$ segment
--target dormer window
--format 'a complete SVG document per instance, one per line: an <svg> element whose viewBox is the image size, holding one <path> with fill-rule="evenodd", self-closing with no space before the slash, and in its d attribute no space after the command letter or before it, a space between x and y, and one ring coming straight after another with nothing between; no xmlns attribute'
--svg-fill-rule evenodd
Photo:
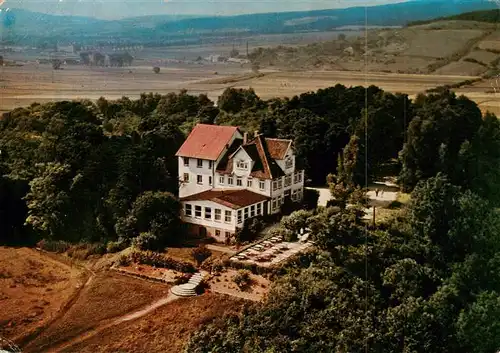
<svg viewBox="0 0 500 353"><path fill-rule="evenodd" d="M237 161L237 169L247 170L248 168L248 162L241 161Z"/></svg>
<svg viewBox="0 0 500 353"><path fill-rule="evenodd" d="M285 167L288 168L292 168L293 166L293 159L292 157L288 157L285 162Z"/></svg>

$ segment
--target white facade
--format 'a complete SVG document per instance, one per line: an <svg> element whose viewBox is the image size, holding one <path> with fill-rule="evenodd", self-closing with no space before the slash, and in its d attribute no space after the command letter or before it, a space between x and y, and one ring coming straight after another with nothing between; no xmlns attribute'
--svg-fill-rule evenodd
<svg viewBox="0 0 500 353"><path fill-rule="evenodd" d="M179 181L179 198L185 197L212 189L214 185L216 165L220 162L235 139L242 138L241 134L239 132L235 132L224 150L215 161L203 159L191 158L179 156L178 159Z"/></svg>
<svg viewBox="0 0 500 353"><path fill-rule="evenodd" d="M200 234L212 236L219 241L224 241L234 235L238 228L243 227L245 221L258 215L277 213L287 198L297 202L303 199L304 179L304 171L296 171L294 150L289 146L285 154L286 140L277 140L266 142L261 136L254 140L261 144L266 143L276 143L281 145L274 148L274 152L280 159L269 160L271 157L262 157L262 147L258 150L255 143L244 144L236 149L231 155L227 156L232 145L236 139L243 139L241 134L237 129L216 159L212 154L214 160L200 159L179 155L178 159L179 173L179 195L180 199L192 196L188 199L182 201L183 209L182 220L187 223L195 225ZM239 205L246 205L237 209L226 206L227 204L216 198L207 198L194 196L213 189L215 195L218 191L236 190L248 190L255 194L266 196L266 200L249 205L245 203L254 202L260 197L249 198L254 201L244 201L239 198ZM255 167L256 162L264 165L262 158L266 158L266 165L273 163L273 168ZM218 171L218 165L223 160L233 166L220 166L225 171ZM205 143L199 143L198 146L206 147Z"/></svg>

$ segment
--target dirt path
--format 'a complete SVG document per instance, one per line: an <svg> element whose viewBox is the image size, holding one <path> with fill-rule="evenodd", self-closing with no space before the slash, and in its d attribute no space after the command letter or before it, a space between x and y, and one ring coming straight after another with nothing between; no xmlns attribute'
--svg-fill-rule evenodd
<svg viewBox="0 0 500 353"><path fill-rule="evenodd" d="M62 352L66 351L71 347L93 337L98 334L109 328L117 325L124 322L134 320L144 316L158 308L167 304L175 300L181 298L171 293L166 297L161 299L149 305L144 308L139 310L111 320L110 322L104 323L99 326L92 329L86 332L81 335L62 343L57 346L49 348L46 352Z"/></svg>

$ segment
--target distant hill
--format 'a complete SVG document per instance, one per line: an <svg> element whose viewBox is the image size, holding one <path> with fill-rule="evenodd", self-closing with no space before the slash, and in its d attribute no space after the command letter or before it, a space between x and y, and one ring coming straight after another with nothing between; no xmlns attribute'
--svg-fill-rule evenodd
<svg viewBox="0 0 500 353"><path fill-rule="evenodd" d="M429 20L423 21L422 20L418 21L411 22L407 25L411 26L416 25L426 24L438 21L450 21L454 20L469 21L483 22L490 23L499 23L500 19L500 9L496 9L477 11L468 12L446 17L441 17Z"/></svg>
<svg viewBox="0 0 500 353"><path fill-rule="evenodd" d="M192 43L210 37L292 33L326 31L345 26L361 26L365 24L365 7L352 7L343 9L258 14L234 16L200 17L157 15L109 21L86 17L59 16L36 13L18 9L0 12L0 21L3 39L16 43L33 44L42 41L109 42L128 42L147 45L165 45L176 42ZM486 10L498 8L492 1L477 0L416 0L402 3L367 7L368 25L373 26L402 26L415 21L426 21L434 18L457 15L466 11Z"/></svg>

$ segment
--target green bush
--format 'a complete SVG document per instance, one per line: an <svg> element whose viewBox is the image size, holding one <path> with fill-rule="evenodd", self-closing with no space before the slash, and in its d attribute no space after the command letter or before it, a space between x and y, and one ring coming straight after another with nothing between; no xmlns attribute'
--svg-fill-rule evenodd
<svg viewBox="0 0 500 353"><path fill-rule="evenodd" d="M36 245L36 247L46 251L58 253L63 253L67 251L71 246L71 244L67 242L63 241L45 240L40 240Z"/></svg>
<svg viewBox="0 0 500 353"><path fill-rule="evenodd" d="M150 251L133 251L129 256L130 261L134 263L142 264L163 268L175 270L179 272L190 273L196 272L196 269L193 264L186 262L176 260L159 253L154 252Z"/></svg>
<svg viewBox="0 0 500 353"><path fill-rule="evenodd" d="M116 253L121 251L127 248L127 242L123 240L118 240L120 241L110 241L107 243L107 247L106 249L108 253Z"/></svg>
<svg viewBox="0 0 500 353"><path fill-rule="evenodd" d="M130 265L131 262L129 256L122 254L118 259L117 261L117 265L120 266L126 266Z"/></svg>
<svg viewBox="0 0 500 353"><path fill-rule="evenodd" d="M212 255L212 252L204 245L200 245L200 246L192 250L191 254L193 258L199 266L207 259Z"/></svg>
<svg viewBox="0 0 500 353"><path fill-rule="evenodd" d="M94 255L104 255L106 252L106 246L102 243L95 243L91 244L84 243L72 246L67 250L68 256L79 260L86 260L89 256Z"/></svg>
<svg viewBox="0 0 500 353"><path fill-rule="evenodd" d="M175 276L174 281L174 285L179 285L184 284L188 282L191 276L186 274L182 274L182 275Z"/></svg>
<svg viewBox="0 0 500 353"><path fill-rule="evenodd" d="M159 250L158 247L158 237L153 234L150 232L143 232L138 236L132 239L132 246L144 251L149 250Z"/></svg>
<svg viewBox="0 0 500 353"><path fill-rule="evenodd" d="M251 276L251 272L247 270L239 270L232 278L233 282L241 289L247 288L247 287L251 285L252 281Z"/></svg>
<svg viewBox="0 0 500 353"><path fill-rule="evenodd" d="M283 226L279 226L279 227L272 229L269 233L269 235L273 237L275 236L282 237L285 241L289 242L293 242L298 240L298 236L297 232L294 232L289 229L284 228Z"/></svg>

